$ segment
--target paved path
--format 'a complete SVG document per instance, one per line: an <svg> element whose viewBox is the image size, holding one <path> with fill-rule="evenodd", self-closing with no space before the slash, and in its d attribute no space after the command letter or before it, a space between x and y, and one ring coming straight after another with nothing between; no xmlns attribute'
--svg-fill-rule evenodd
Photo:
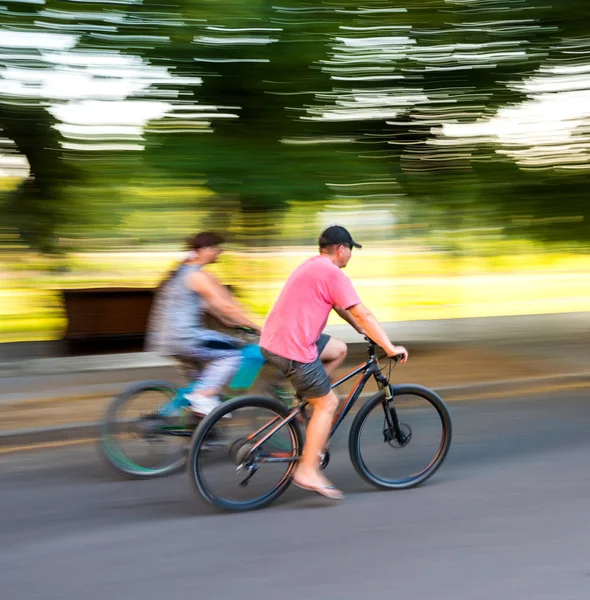
<svg viewBox="0 0 590 600"><path fill-rule="evenodd" d="M117 481L101 466L91 445L39 451L0 454L0 585L2 598L13 600L113 600L179 598L283 600L357 600L361 598L413 598L422 600L587 599L590 582L589 510L590 404L587 391L580 390L550 395L451 403L456 434L449 459L432 481L420 488L404 492L374 492L357 477L347 459L345 429L337 437L329 474L348 494L346 501L335 505L300 490L290 489L274 507L254 513L228 515L216 513L195 498L184 474L166 479L142 482Z"/></svg>

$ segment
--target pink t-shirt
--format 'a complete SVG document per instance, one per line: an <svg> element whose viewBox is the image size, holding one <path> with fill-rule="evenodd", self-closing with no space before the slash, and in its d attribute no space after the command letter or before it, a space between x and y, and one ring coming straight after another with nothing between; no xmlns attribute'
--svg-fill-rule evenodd
<svg viewBox="0 0 590 600"><path fill-rule="evenodd" d="M346 309L358 304L360 300L348 277L325 256L319 255L306 261L291 274L266 320L261 335L260 346L273 353L288 359L308 363L313 362L317 357L316 343L326 325L330 311L335 306Z"/></svg>

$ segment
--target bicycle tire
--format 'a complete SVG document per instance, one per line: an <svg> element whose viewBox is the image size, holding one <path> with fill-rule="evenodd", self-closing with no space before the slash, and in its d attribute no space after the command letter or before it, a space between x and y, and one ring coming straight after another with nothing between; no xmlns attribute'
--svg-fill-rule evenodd
<svg viewBox="0 0 590 600"><path fill-rule="evenodd" d="M210 413L199 425L193 434L186 466L189 478L196 493L211 504L224 511L234 512L255 510L263 507L271 503L286 491L291 482L291 475L297 462L291 462L281 480L269 491L263 495L252 500L242 501L227 500L216 495L209 489L199 469L199 463L200 455L204 448L204 443L213 428L226 414L234 412L244 408L263 408L274 412L281 417L287 417L291 411L285 404L278 400L262 396L248 395L234 398L225 402ZM299 423L294 419L284 426L290 430L295 446L292 451L300 453L303 447L303 434Z"/></svg>
<svg viewBox="0 0 590 600"><path fill-rule="evenodd" d="M442 430L441 440L435 454L424 469L410 476L397 480L389 480L375 474L367 465L361 453L360 440L363 426L375 407L385 401L385 392L381 391L369 398L356 415L349 434L349 452L351 461L357 473L367 482L381 489L408 489L419 485L427 480L439 469L446 457L450 448L452 437L452 424L450 414L446 405L440 396L430 389L415 384L400 384L392 387L394 403L397 396L415 396L431 404L436 410L440 418Z"/></svg>
<svg viewBox="0 0 590 600"><path fill-rule="evenodd" d="M149 392L160 392L164 396L172 398L177 390L177 386L169 382L153 380L136 383L129 387L111 401L107 409L101 428L100 440L98 446L100 455L103 460L116 474L129 479L148 479L168 476L182 471L186 460L186 450L181 454L179 450L169 457L168 461L156 468L146 468L134 462L124 451L114 437L115 433L113 427L117 422L116 416L122 407L141 394Z"/></svg>

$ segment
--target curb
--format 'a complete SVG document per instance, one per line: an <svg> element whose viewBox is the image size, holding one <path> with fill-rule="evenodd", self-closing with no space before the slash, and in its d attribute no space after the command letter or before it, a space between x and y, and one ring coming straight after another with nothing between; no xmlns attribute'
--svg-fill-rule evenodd
<svg viewBox="0 0 590 600"><path fill-rule="evenodd" d="M5 378L36 377L69 374L74 373L79 374L100 372L107 371L111 373L116 372L138 371L157 368L178 368L177 362L152 352L137 352L133 353L119 353L64 357L40 358L29 358L18 361L0 361L0 381ZM457 346L461 344L435 340L425 342L417 342L412 345L412 354L419 354L427 353L431 349L438 349L451 346ZM349 356L357 356L366 358L366 342L357 340L346 341L349 351Z"/></svg>
<svg viewBox="0 0 590 600"><path fill-rule="evenodd" d="M433 388L437 393L450 402L457 402L490 398L496 397L501 394L515 394L524 395L553 390L564 390L590 386L590 372L504 380L491 382L484 382ZM6 448L29 445L33 447L38 444L64 442L75 440L97 441L99 433L100 423L82 423L46 428L37 428L0 432L0 448ZM372 393L361 394L361 400L368 398Z"/></svg>
<svg viewBox="0 0 590 600"><path fill-rule="evenodd" d="M98 439L100 423L83 423L49 428L38 428L0 432L0 448L9 448L13 446L18 446L42 444L46 443L70 441L71 440L81 440L90 438L94 440Z"/></svg>
<svg viewBox="0 0 590 600"><path fill-rule="evenodd" d="M574 373L533 377L510 379L488 382L483 382L460 385L456 386L438 387L433 389L441 395L459 393L465 393L470 392L475 395L505 393L526 392L534 386L549 385L566 387L570 385L585 384L590 384L590 372L584 372L580 373Z"/></svg>

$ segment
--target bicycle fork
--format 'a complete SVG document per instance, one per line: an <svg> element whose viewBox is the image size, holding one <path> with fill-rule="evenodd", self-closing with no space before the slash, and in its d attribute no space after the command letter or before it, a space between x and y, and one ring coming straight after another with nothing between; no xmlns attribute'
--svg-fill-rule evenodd
<svg viewBox="0 0 590 600"><path fill-rule="evenodd" d="M389 443L395 440L403 447L408 441L407 436L402 430L394 404L394 396L392 387L387 380L386 382L380 382L385 393L385 398L382 404L385 416L385 425L382 433L383 433L384 442Z"/></svg>

